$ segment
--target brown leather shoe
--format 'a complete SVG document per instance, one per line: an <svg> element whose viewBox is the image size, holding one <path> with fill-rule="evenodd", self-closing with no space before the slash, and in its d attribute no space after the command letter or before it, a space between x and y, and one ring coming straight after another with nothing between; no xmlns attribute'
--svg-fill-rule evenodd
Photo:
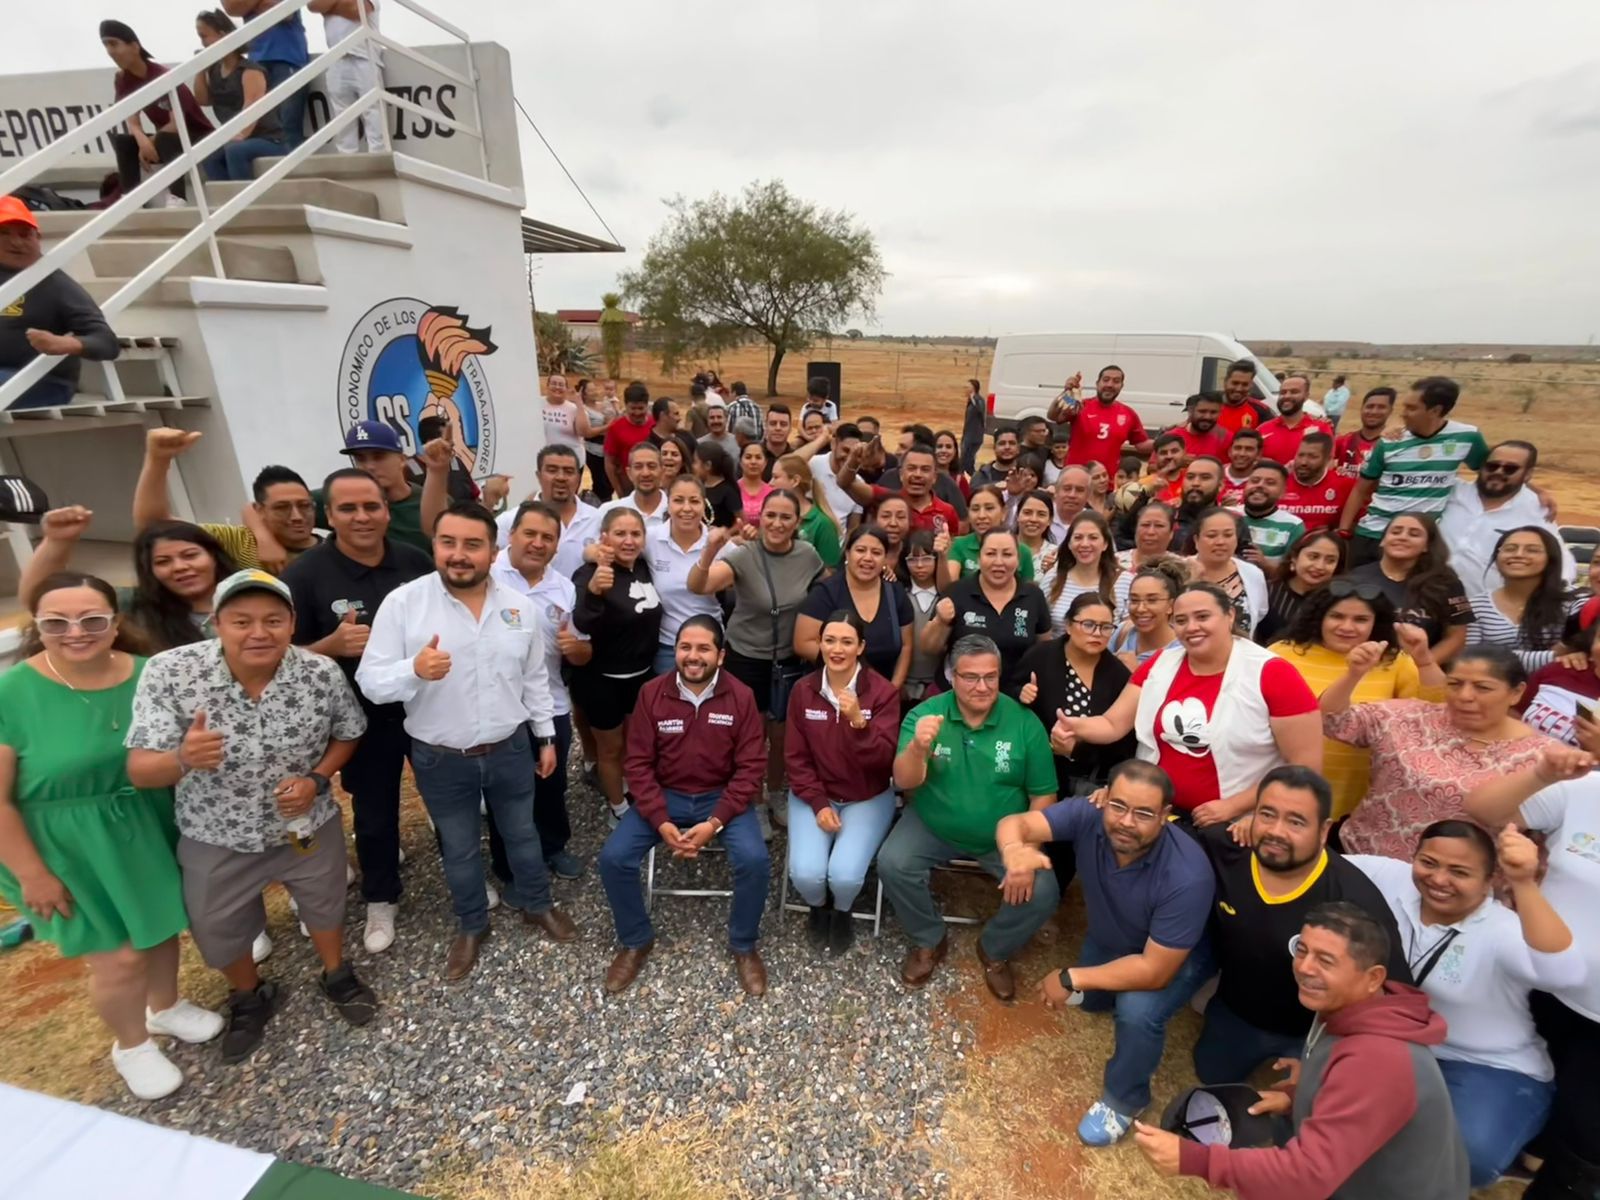
<svg viewBox="0 0 1600 1200"><path fill-rule="evenodd" d="M764 996L767 989L767 973L763 962L757 951L753 949L747 952L734 951L732 955L739 984L745 993L754 997Z"/></svg>
<svg viewBox="0 0 1600 1200"><path fill-rule="evenodd" d="M655 943L652 941L639 948L623 948L617 953L609 967L604 980L604 988L609 993L619 993L631 985L651 952Z"/></svg>
<svg viewBox="0 0 1600 1200"><path fill-rule="evenodd" d="M932 976L936 968L945 958L948 951L948 935L932 948L913 946L903 961L901 971L902 980L908 987L919 988L925 985Z"/></svg>
<svg viewBox="0 0 1600 1200"><path fill-rule="evenodd" d="M487 927L477 934L458 933L453 940L448 951L445 973L446 980L452 982L460 981L471 973L478 958L481 945L491 935L492 929Z"/></svg>
<svg viewBox="0 0 1600 1200"><path fill-rule="evenodd" d="M525 924L539 928L553 941L560 943L572 942L578 938L578 931L572 919L561 910L554 907L538 912L523 912L522 917Z"/></svg>
<svg viewBox="0 0 1600 1200"><path fill-rule="evenodd" d="M1016 991L1014 977L1009 961L992 959L985 951L980 940L977 945L977 955L984 969L984 977L987 987L998 1000L1009 1003L1014 1000Z"/></svg>

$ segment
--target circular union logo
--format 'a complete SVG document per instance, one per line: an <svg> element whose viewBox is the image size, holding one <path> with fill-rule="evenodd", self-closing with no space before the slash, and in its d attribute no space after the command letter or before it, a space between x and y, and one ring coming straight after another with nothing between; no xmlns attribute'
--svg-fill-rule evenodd
<svg viewBox="0 0 1600 1200"><path fill-rule="evenodd" d="M338 382L340 438L359 420L377 421L394 429L407 456L420 452L419 421L430 416L443 419L460 464L476 477L492 473L495 451L495 429L491 394L482 359L496 351L488 327L473 327L468 316L453 307L431 305L415 298L396 297L375 305L355 323L341 356Z"/></svg>

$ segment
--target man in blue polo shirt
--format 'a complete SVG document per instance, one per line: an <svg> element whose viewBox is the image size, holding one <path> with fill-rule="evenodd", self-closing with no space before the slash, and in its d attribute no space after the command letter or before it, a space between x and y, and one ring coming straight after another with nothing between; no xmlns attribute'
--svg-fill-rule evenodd
<svg viewBox="0 0 1600 1200"><path fill-rule="evenodd" d="M301 14L297 13L255 36L249 45L249 60L263 67L269 92L309 63L308 43ZM278 104L277 115L284 130L287 152L303 142L306 107L306 92L303 86ZM271 10L280 0L223 0L222 7L227 14L247 22Z"/></svg>
<svg viewBox="0 0 1600 1200"><path fill-rule="evenodd" d="M1066 799L1039 811L1004 817L995 833L1009 881L1048 867L1049 861L1038 847L1052 841L1073 842L1087 913L1087 929L1076 966L1046 975L1041 990L1047 1007L1114 1012L1116 1046L1105 1069L1102 1094L1079 1123L1078 1136L1088 1146L1108 1146L1119 1140L1151 1100L1150 1081L1163 1053L1167 1023L1211 974L1210 954L1203 939L1215 887L1208 859L1190 836L1168 826L1173 794L1171 779L1157 765L1130 759L1112 769L1102 811L1085 799Z"/></svg>

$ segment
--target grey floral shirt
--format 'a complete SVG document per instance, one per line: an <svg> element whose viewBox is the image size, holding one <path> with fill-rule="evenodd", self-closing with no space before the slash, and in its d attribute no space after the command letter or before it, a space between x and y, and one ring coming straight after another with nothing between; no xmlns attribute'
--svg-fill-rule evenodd
<svg viewBox="0 0 1600 1200"><path fill-rule="evenodd" d="M176 818L180 833L196 841L245 853L260 852L284 843L287 829L277 811L274 792L283 778L307 774L321 758L331 740L355 740L365 731L366 719L337 661L292 645L259 700L252 700L233 676L223 657L221 644L213 640L174 648L151 657L138 684L126 747L164 752L176 750L198 711L205 710L208 728L223 733L224 759L220 769L190 771L176 786ZM313 828L318 828L338 812L330 797L319 796L310 813Z"/></svg>

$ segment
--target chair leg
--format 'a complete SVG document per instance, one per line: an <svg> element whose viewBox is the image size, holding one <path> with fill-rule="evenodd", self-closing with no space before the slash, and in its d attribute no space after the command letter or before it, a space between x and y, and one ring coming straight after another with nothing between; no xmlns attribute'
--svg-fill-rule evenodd
<svg viewBox="0 0 1600 1200"><path fill-rule="evenodd" d="M788 913L787 904L788 882L786 864L783 869L780 887L780 900L778 908L778 917L780 924L780 928L786 926Z"/></svg>
<svg viewBox="0 0 1600 1200"><path fill-rule="evenodd" d="M875 938L880 935L884 898L884 889L880 878L877 882L876 899L873 920L873 934Z"/></svg>
<svg viewBox="0 0 1600 1200"><path fill-rule="evenodd" d="M653 846L648 852L646 858L645 905L647 914L653 912L655 866L656 850Z"/></svg>

